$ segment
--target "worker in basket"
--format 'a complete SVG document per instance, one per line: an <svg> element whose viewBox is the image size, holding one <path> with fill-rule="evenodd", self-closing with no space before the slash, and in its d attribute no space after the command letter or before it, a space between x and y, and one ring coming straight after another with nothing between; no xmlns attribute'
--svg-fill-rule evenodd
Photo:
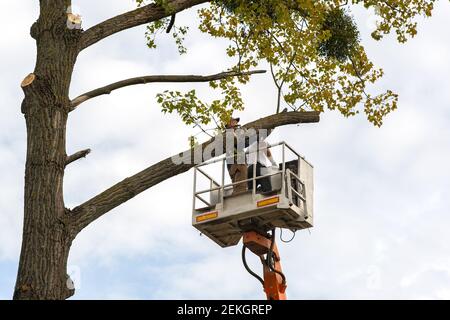
<svg viewBox="0 0 450 320"><path fill-rule="evenodd" d="M262 176L267 174L272 170L278 170L278 166L273 157L268 144L262 139L258 137L257 141L250 145L248 152L248 158L247 162L249 163L247 179L252 179L254 172L254 167L256 164L256 177ZM256 179L256 190L262 192L267 192L272 191L271 177L265 177ZM253 189L253 180L248 180L248 189L251 190ZM268 161L272 164L272 168L267 166Z"/></svg>
<svg viewBox="0 0 450 320"><path fill-rule="evenodd" d="M245 152L243 149L238 151L238 147L236 130L240 128L239 124L240 118L234 118L232 117L226 126L226 130L233 130L234 140L234 145L232 149L232 153L227 153L227 168L232 181L234 183L241 181L244 181L247 179L247 170L248 168L245 162ZM232 194L241 193L247 191L247 184L245 182L239 183L233 186L233 190ZM239 163L240 158L244 160L243 163Z"/></svg>

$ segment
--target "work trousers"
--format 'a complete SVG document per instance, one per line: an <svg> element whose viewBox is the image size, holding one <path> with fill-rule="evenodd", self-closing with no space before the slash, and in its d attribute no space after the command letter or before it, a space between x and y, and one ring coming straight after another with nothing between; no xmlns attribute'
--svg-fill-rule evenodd
<svg viewBox="0 0 450 320"><path fill-rule="evenodd" d="M241 181L245 181L247 178L247 172L248 170L247 165L243 164L228 164L227 166L231 179L233 183ZM244 182L233 186L233 194L235 194L247 191L247 184Z"/></svg>

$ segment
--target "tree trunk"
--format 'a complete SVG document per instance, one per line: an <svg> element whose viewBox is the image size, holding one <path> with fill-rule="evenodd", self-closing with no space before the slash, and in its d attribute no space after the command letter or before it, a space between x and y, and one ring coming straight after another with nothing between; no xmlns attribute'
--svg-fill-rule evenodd
<svg viewBox="0 0 450 320"><path fill-rule="evenodd" d="M25 193L24 222L22 246L17 283L14 298L19 299L63 299L68 297L72 294L67 286L66 265L71 242L70 230L65 221L66 216L63 197L63 181L66 156L65 149L65 132L67 117L67 113L53 106L50 100L45 105L37 104L33 109L26 112L28 143L25 177Z"/></svg>
<svg viewBox="0 0 450 320"><path fill-rule="evenodd" d="M78 51L77 41L80 31L67 28L67 8L71 1L63 0L49 1L43 0L41 4L41 15L31 29L31 33L37 44L37 61L33 76L27 77L23 84L25 98L22 104L22 111L25 115L27 130L27 151L25 177L24 210L24 219L22 245L18 273L14 295L14 299L66 299L74 293L73 286L67 274L67 261L71 243L75 236L68 221L63 196L63 182L66 159L66 126L70 104L69 95L70 82Z"/></svg>

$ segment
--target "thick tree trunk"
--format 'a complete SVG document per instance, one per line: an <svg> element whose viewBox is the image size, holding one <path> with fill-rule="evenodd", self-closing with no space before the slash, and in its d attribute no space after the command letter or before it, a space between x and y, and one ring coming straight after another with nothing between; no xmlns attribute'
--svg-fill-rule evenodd
<svg viewBox="0 0 450 320"><path fill-rule="evenodd" d="M66 127L70 103L68 95L71 77L78 51L79 30L72 30L67 27L67 8L71 1L59 0L51 1L41 0L41 14L38 20L33 26L31 32L37 43L37 60L34 74L23 83L25 98L22 104L22 111L25 116L27 128L27 152L25 176L24 211L24 219L22 247L14 295L14 299L64 299L73 295L73 286L67 275L66 267L70 248L74 235L68 222L63 195L63 186L64 170L67 158L66 151Z"/></svg>
<svg viewBox="0 0 450 320"><path fill-rule="evenodd" d="M63 181L66 156L65 149L65 132L67 117L67 113L53 106L52 101L48 101L46 105L37 105L27 111L26 116L28 140L28 146L25 179L25 198L23 238L19 269L14 299L63 299L68 297L73 293L67 285L66 266L71 242L70 228L65 221L66 216L63 197ZM34 96L34 101L39 100Z"/></svg>

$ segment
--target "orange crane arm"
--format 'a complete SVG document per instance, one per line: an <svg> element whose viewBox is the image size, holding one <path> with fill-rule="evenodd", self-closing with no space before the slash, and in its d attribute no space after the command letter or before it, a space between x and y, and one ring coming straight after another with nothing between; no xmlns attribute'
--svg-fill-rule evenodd
<svg viewBox="0 0 450 320"><path fill-rule="evenodd" d="M275 230L272 230L272 234L270 238L253 231L244 233L243 240L243 258L245 267L251 274L259 279L263 286L268 300L286 300L286 279L282 271L279 252L275 242ZM250 270L247 265L245 259L245 249L247 248L260 258L263 265L263 269L264 279L262 279Z"/></svg>

